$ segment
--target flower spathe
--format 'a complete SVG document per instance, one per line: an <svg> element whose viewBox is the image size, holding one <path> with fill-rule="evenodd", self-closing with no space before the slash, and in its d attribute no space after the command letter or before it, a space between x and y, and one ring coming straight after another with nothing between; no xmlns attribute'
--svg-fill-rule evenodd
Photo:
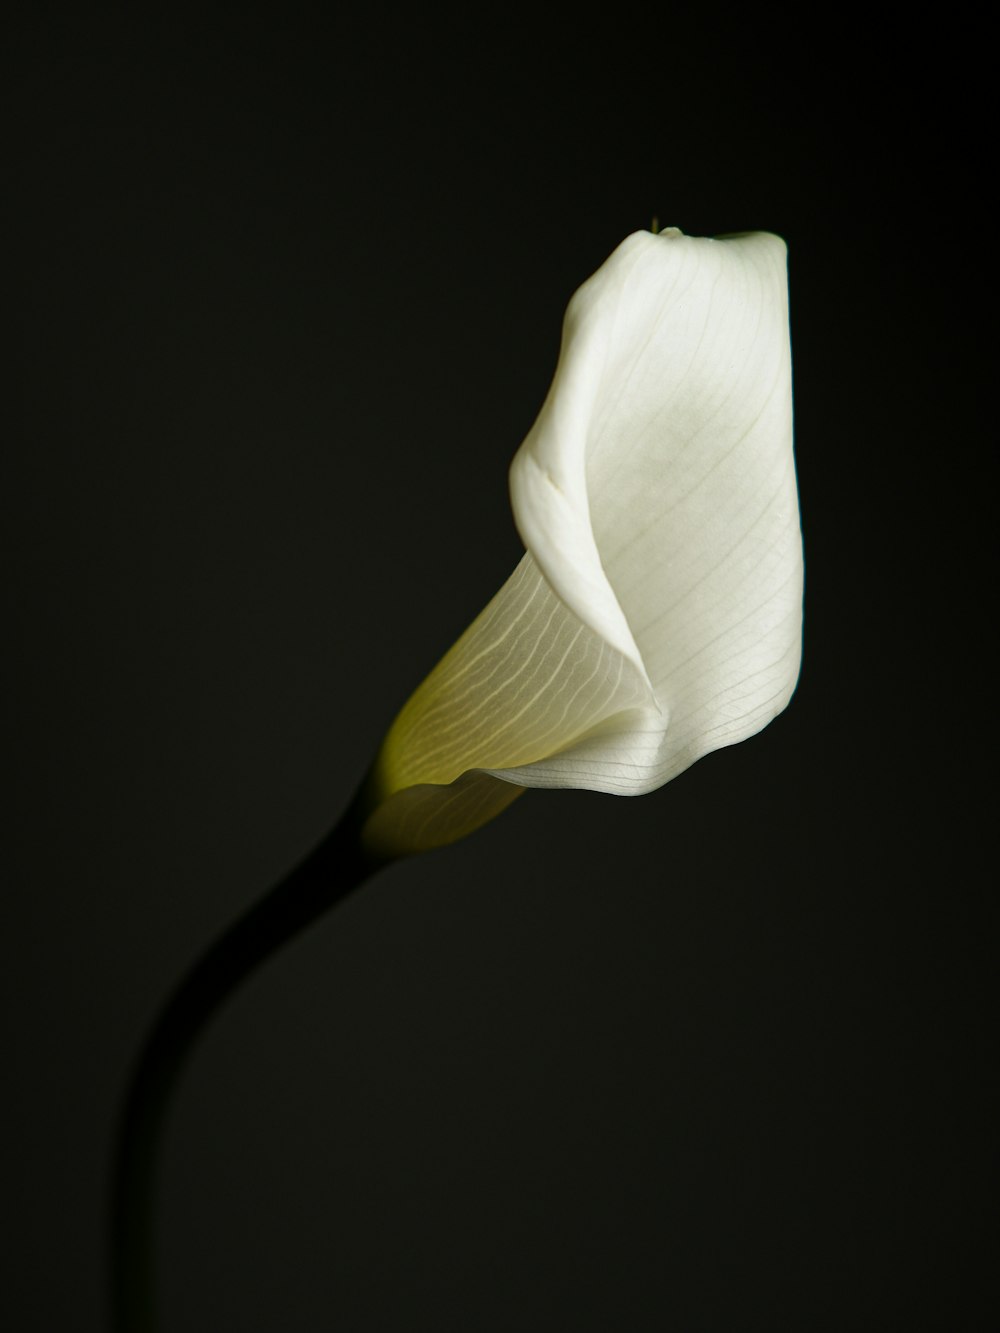
<svg viewBox="0 0 1000 1333"><path fill-rule="evenodd" d="M410 698L389 730L373 771L365 841L381 854L396 855L453 841L493 817L527 787L577 787L633 796L656 789L707 753L756 733L787 705L798 679L801 647L803 562L792 446L792 405L785 245L777 236L757 232L718 240L688 237L673 229L630 235L573 297L566 312L560 356L551 389L510 470L511 507L527 552L511 577Z"/></svg>

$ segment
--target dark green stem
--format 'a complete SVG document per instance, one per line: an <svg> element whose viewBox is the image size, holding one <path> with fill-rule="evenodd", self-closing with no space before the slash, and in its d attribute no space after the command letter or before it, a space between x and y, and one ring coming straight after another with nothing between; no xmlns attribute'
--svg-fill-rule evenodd
<svg viewBox="0 0 1000 1333"><path fill-rule="evenodd" d="M211 1019L257 967L342 900L385 863L364 852L359 835L366 804L362 788L340 822L308 856L213 944L177 987L155 1023L138 1058L120 1123L114 1168L112 1211L112 1300L114 1333L156 1333L157 1327L153 1256L153 1216L155 1208L158 1146L171 1095L184 1065Z"/></svg>

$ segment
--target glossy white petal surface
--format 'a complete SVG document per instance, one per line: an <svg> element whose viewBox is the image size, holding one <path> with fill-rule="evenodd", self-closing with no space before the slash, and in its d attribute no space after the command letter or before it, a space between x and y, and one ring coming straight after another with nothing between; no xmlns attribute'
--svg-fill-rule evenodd
<svg viewBox="0 0 1000 1333"><path fill-rule="evenodd" d="M791 374L784 242L765 233L719 241L639 232L627 240L575 296L567 314L562 353L548 401L512 466L512 498L519 530L553 587L600 634L634 655L667 722L657 752L637 755L632 791L651 791L710 750L745 739L786 707L798 676L801 638L802 558L792 447ZM586 381L587 418L568 445L557 424L570 414L560 406L563 398L579 405L581 377ZM546 785L562 770L568 785L579 785L569 754L545 765ZM571 522L550 501L550 476L574 503ZM595 566L606 578L600 597L592 595Z"/></svg>

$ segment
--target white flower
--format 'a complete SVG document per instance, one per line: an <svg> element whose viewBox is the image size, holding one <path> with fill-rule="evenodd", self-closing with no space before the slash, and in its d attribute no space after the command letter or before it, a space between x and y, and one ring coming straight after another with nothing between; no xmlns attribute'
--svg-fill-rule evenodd
<svg viewBox="0 0 1000 1333"><path fill-rule="evenodd" d="M674 229L632 234L575 294L566 312L559 363L546 402L511 466L511 499L526 554L506 584L406 703L387 735L372 775L365 842L389 856L451 842L494 816L526 787L579 787L626 795L646 793L667 782L704 754L752 736L788 704L800 664L803 564L794 468L785 245L774 235L757 233L716 240L686 237Z"/></svg>

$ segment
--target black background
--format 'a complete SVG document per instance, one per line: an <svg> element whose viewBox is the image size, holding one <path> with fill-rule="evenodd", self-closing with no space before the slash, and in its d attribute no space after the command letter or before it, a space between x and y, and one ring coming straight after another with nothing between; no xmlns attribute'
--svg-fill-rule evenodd
<svg viewBox="0 0 1000 1333"><path fill-rule="evenodd" d="M3 1329L103 1330L104 1205L112 1126L130 1062L159 1003L194 955L324 834L348 799L399 703L510 572L520 552L506 497L506 467L548 388L566 299L627 233L658 219L696 235L769 228L789 240L799 476L807 558L806 658L792 707L765 732L637 801L576 792L532 793L465 844L394 866L260 973L211 1030L188 1072L170 1122L160 1237L167 1330L383 1333L984 1329L991 1327L986 1236L993 1082L987 997L995 954L993 895L975 854L983 817L985 607L971 586L984 558L985 418L973 403L985 367L976 314L988 273L971 36L908 25L879 36L842 9L810 40L753 10L685 17L635 6L543 28L536 15L394 13L372 5L350 22L295 10L56 16L34 9L8 48L14 218L15 413L3 498L10 830L3 900Z"/></svg>

